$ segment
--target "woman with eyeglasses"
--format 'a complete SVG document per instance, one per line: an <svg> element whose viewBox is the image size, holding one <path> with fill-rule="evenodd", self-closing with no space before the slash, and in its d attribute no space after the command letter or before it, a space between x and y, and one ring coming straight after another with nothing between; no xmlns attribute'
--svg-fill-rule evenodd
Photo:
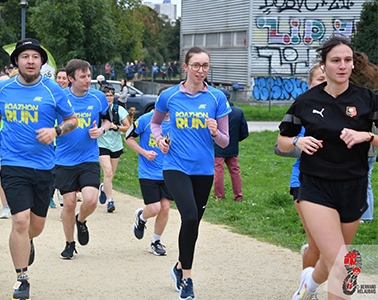
<svg viewBox="0 0 378 300"><path fill-rule="evenodd" d="M164 181L175 201L181 217L181 226L179 236L179 260L171 270L171 275L175 282L175 290L180 292L179 299L183 300L194 299L193 284L191 277L191 272L195 246L198 235L198 228L205 209L213 181L214 169L214 140L220 147L226 147L229 141L228 128L228 115L231 109L224 94L220 91L208 85L205 80L210 68L210 56L203 48L193 47L188 50L183 67L187 74L186 80L175 86L162 92L155 104L155 110L151 123L151 128L155 138L162 152L167 154L164 161L163 169ZM161 124L168 110L170 114L170 138L163 137Z"/></svg>

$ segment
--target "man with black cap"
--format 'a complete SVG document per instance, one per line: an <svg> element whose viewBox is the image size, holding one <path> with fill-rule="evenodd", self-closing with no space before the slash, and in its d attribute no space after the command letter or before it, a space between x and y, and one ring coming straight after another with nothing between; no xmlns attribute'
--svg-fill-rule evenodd
<svg viewBox="0 0 378 300"><path fill-rule="evenodd" d="M53 186L55 159L53 141L57 136L69 133L77 127L77 118L73 109L62 89L52 80L39 74L40 69L47 60L47 55L37 40L28 38L17 42L16 47L11 56L11 63L18 67L19 75L0 83L0 112L3 118L1 157L1 182L12 213L12 228L9 241L10 250L17 277L13 299L29 299L29 292L30 286L27 270L34 260L34 249L33 238L38 236L42 231L44 226ZM57 114L63 117L62 124L54 127Z"/></svg>
<svg viewBox="0 0 378 300"><path fill-rule="evenodd" d="M226 163L231 177L234 200L239 202L242 201L242 182L238 160L239 150L239 142L245 139L249 135L248 130L248 126L243 111L239 108L234 106L230 99L231 94L227 89L220 90L223 92L228 100L232 110L228 117L229 125L229 135L230 139L227 148L222 148L215 143L214 142L215 161L214 184L214 196L218 199L225 199L224 182L224 164Z"/></svg>

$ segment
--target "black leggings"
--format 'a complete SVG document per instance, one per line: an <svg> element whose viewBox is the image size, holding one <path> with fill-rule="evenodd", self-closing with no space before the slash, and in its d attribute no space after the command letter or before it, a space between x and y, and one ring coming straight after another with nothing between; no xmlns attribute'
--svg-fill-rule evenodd
<svg viewBox="0 0 378 300"><path fill-rule="evenodd" d="M192 265L195 246L198 235L199 224L205 210L207 202L213 182L213 175L208 176L202 175L188 175L182 172L173 170L167 170L163 172L165 183L174 199L181 216L181 226L179 234L179 260L181 263L183 269L187 270L192 269Z"/></svg>

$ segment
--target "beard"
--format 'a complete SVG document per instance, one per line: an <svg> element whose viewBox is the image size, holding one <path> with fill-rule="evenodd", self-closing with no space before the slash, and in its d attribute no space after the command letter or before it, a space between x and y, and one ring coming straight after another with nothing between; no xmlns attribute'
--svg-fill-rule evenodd
<svg viewBox="0 0 378 300"><path fill-rule="evenodd" d="M40 74L39 72L35 74L27 75L29 74L25 74L20 70L22 69L18 69L19 73L26 83L30 83L34 82L38 77L39 79Z"/></svg>

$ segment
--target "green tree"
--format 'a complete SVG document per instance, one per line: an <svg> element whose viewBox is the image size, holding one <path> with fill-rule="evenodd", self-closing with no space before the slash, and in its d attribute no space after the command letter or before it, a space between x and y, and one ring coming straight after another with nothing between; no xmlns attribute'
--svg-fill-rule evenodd
<svg viewBox="0 0 378 300"><path fill-rule="evenodd" d="M378 65L378 6L378 0L371 0L363 3L363 8L360 15L360 21L358 25L358 30L352 39L357 51L363 52L368 55L369 61L374 64Z"/></svg>
<svg viewBox="0 0 378 300"><path fill-rule="evenodd" d="M58 66L64 66L71 58L78 58L86 60L92 64L104 63L112 59L116 52L115 43L115 26L112 20L111 13L110 0L36 0L36 7L29 9L33 12L30 20L31 26L35 31L38 38L43 45L50 50L56 61Z"/></svg>
<svg viewBox="0 0 378 300"><path fill-rule="evenodd" d="M9 0L7 1L1 1L0 10L1 8L0 30L0 65L2 69L6 65L10 64L10 58L8 54L1 48L5 45L16 42L21 39L21 8L18 0ZM28 20L31 14L27 7L26 12L25 36L35 38L35 33L28 24ZM36 0L29 0L29 6L34 4Z"/></svg>
<svg viewBox="0 0 378 300"><path fill-rule="evenodd" d="M166 45L168 54L168 60L171 61L178 61L179 59L180 47L180 29L181 23L180 25L181 20L182 19L178 18L175 25L173 27L168 21L168 25L167 22L164 27L163 38L163 43Z"/></svg>
<svg viewBox="0 0 378 300"><path fill-rule="evenodd" d="M112 16L115 24L116 40L117 55L116 60L125 62L128 61L133 61L141 57L142 39L144 25L142 21L138 16L137 11L140 10L141 4L141 0L134 0L122 1L112 0Z"/></svg>

